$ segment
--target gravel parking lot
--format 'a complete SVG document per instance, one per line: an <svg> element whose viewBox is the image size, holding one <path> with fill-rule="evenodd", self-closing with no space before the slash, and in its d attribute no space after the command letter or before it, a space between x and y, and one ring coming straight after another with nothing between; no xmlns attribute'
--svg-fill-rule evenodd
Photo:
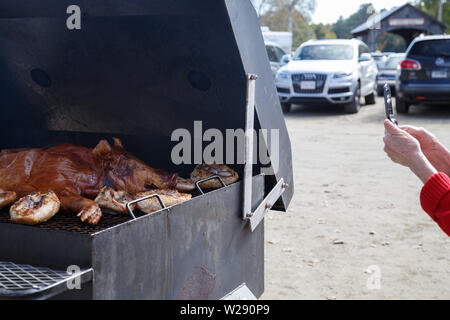
<svg viewBox="0 0 450 320"><path fill-rule="evenodd" d="M421 183L409 170L396 165L389 161L383 151L383 132L384 108L382 98L378 98L376 105L363 107L358 115L346 115L337 107L294 106L292 113L285 116L292 144L294 164L295 194L288 213L272 212L265 221L265 267L265 292L262 299L450 299L450 240L420 208L419 197ZM450 147L450 106L412 106L410 114L397 117L400 123L426 127L442 140L446 145Z"/></svg>

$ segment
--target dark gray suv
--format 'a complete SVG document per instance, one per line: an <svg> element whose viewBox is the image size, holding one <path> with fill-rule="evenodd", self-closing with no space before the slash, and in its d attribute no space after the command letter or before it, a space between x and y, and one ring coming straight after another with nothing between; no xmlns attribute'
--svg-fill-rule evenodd
<svg viewBox="0 0 450 320"><path fill-rule="evenodd" d="M422 36L415 39L408 48L405 59L400 63L397 74L396 89L397 93L396 102L396 109L398 113L408 113L410 104L450 103L450 35L441 35L439 36Z"/></svg>

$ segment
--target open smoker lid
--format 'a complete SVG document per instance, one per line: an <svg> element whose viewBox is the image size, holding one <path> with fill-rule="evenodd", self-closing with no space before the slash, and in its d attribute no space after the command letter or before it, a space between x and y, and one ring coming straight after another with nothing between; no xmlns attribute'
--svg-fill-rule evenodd
<svg viewBox="0 0 450 320"><path fill-rule="evenodd" d="M94 146L98 139L117 136L124 140L125 147L151 165L180 173L180 168L172 164L170 154L175 143L170 138L174 129L187 128L192 134L195 120L202 121L202 130L216 128L225 133L226 129L244 128L248 73L259 75L256 84L256 127L279 130L279 164L274 176L268 180L267 193L281 177L289 186L277 208L287 208L293 194L293 183L291 147L256 14L249 0L153 0L43 0L39 1L17 0L1 0L0 5L0 107L0 148L39 147L60 143L72 143ZM68 18L67 7L77 4L81 11L81 30L69 30L65 24ZM273 150L267 137L268 150Z"/></svg>

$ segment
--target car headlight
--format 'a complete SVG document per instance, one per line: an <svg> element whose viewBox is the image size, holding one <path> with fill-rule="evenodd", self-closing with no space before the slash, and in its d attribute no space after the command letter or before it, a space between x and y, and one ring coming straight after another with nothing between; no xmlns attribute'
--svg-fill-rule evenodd
<svg viewBox="0 0 450 320"><path fill-rule="evenodd" d="M349 77L353 75L353 72L348 73L346 72L337 72L339 73L335 73L333 77L334 79L338 79L345 78Z"/></svg>
<svg viewBox="0 0 450 320"><path fill-rule="evenodd" d="M277 74L276 78L278 79L276 80L288 80L289 76L289 73L284 71L279 71Z"/></svg>

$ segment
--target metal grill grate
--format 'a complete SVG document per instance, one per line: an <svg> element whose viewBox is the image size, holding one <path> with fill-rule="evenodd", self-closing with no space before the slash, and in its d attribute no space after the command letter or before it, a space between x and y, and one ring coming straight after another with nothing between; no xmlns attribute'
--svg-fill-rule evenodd
<svg viewBox="0 0 450 320"><path fill-rule="evenodd" d="M0 289L11 290L39 290L64 280L68 277L67 272L60 271L56 271L46 268L38 268L27 265L20 265L9 262L0 262Z"/></svg>
<svg viewBox="0 0 450 320"><path fill-rule="evenodd" d="M111 214L106 210L102 210L103 215L98 225L94 226L82 223L77 215L72 213L68 213L63 211L59 212L47 222L32 226L34 227L46 229L57 230L90 235L113 227L131 220L130 216L128 214ZM9 211L8 207L0 210L0 224L6 223L7 224L11 224ZM137 218L148 214L140 211L136 209L135 214ZM191 193L193 197L199 196L199 192L192 191Z"/></svg>
<svg viewBox="0 0 450 320"><path fill-rule="evenodd" d="M67 213L63 212L58 212L52 219L44 223L32 227L47 229L66 231L83 234L93 234L102 231L120 224L130 220L129 215L115 215L104 213L98 225L94 226L87 225L82 223L78 217L74 214ZM0 211L0 223L6 223L11 224L9 213L4 211ZM142 216L143 214L137 211L136 217Z"/></svg>

